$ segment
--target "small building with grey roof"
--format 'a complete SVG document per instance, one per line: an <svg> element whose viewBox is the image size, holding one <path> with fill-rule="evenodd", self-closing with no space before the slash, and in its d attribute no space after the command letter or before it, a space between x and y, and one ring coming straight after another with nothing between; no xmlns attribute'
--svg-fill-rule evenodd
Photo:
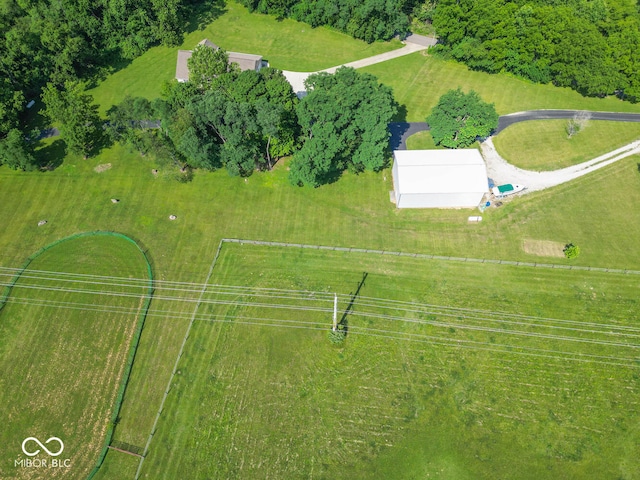
<svg viewBox="0 0 640 480"><path fill-rule="evenodd" d="M260 55L235 52L227 52L230 64L236 63L241 71L250 70L258 71L264 66L268 65ZM178 52L175 78L180 82L186 82L189 78L188 60L192 57L193 50L179 50ZM208 39L204 39L197 44L203 45L216 50L220 48Z"/></svg>

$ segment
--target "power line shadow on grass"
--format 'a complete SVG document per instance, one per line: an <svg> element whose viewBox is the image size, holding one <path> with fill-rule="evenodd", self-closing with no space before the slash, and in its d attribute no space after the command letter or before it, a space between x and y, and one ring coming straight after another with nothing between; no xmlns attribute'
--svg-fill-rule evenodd
<svg viewBox="0 0 640 480"><path fill-rule="evenodd" d="M338 329L346 336L348 333L348 317L359 294L361 289L364 285L369 272L363 272L362 278L359 283L355 292L356 293L350 293L351 297L349 302L338 324Z"/></svg>

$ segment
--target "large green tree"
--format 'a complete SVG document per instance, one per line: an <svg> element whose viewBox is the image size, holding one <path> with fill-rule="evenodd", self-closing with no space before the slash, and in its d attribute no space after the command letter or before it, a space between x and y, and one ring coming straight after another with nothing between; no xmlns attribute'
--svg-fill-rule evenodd
<svg viewBox="0 0 640 480"><path fill-rule="evenodd" d="M152 104L148 99L140 97L133 98L128 95L121 103L113 106L107 112L106 132L112 141L116 141L130 146L144 155L149 152L154 144L152 137L156 134L158 123L155 119L160 116Z"/></svg>
<svg viewBox="0 0 640 480"><path fill-rule="evenodd" d="M16 170L30 171L36 167L36 163L32 146L26 142L21 132L17 129L11 129L5 138L0 141L0 164L6 165L10 168Z"/></svg>
<svg viewBox="0 0 640 480"><path fill-rule="evenodd" d="M293 184L317 186L334 180L347 168L357 172L365 170L380 170L385 166L388 158L388 146L389 134L387 127L397 110L391 89L381 84L372 75L358 73L353 68L342 67L332 75L324 72L312 75L305 82L309 94L299 103L297 110L304 141L300 150L296 152L290 168L290 179Z"/></svg>
<svg viewBox="0 0 640 480"><path fill-rule="evenodd" d="M231 70L217 74L206 89L201 88L195 83L190 81L185 83L171 82L164 87L163 99L155 103L157 114L162 120L162 125L178 152L190 167L214 169L224 165L231 175L249 176L256 168L270 170L279 157L293 153L298 127L295 106L298 101L282 72L267 67L259 72Z"/></svg>
<svg viewBox="0 0 640 480"><path fill-rule="evenodd" d="M44 114L53 122L59 124L62 138L72 153L82 155L86 158L93 148L98 132L100 121L97 111L98 106L93 103L93 96L86 94L86 87L84 83L72 80L66 81L63 88L49 82L44 89L42 99L45 105Z"/></svg>
<svg viewBox="0 0 640 480"><path fill-rule="evenodd" d="M4 78L0 80L0 138L6 134L10 129L16 127L18 123L18 116L24 107L25 101L24 96L22 92L14 89L8 79Z"/></svg>
<svg viewBox="0 0 640 480"><path fill-rule="evenodd" d="M465 95L459 87L457 90L451 90L440 97L438 103L426 120L430 127L431 134L436 145L442 145L449 148L462 148L470 145L479 137L486 137L497 128L499 117L493 104L484 103L474 90Z"/></svg>
<svg viewBox="0 0 640 480"><path fill-rule="evenodd" d="M207 89L211 87L215 83L216 78L237 68L236 66L228 64L228 55L222 48L213 48L206 45L197 45L188 61L189 73L189 81L195 84L200 88Z"/></svg>

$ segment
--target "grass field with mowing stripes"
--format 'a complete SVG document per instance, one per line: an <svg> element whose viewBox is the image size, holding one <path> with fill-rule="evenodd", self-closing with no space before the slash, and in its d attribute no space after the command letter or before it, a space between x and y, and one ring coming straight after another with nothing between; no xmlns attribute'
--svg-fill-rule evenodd
<svg viewBox="0 0 640 480"><path fill-rule="evenodd" d="M151 99L159 97L164 81L174 80L178 49L192 50L202 39L207 38L225 50L262 55L273 68L296 71L316 71L372 56L402 47L400 41L367 43L326 27L313 28L306 24L287 19L280 21L271 16L249 13L246 8L232 1L222 2L212 2L213 21L187 34L180 47L155 47L111 75L90 92L103 113L112 105L121 101L126 95L141 96Z"/></svg>
<svg viewBox="0 0 640 480"><path fill-rule="evenodd" d="M225 244L199 311L140 478L171 479L186 475L195 478L425 478L436 475L440 478L631 478L640 468L635 450L640 437L637 425L640 381L637 279L633 276L414 259L379 255ZM340 295L338 319L346 318L349 333L342 348L328 341L334 291Z"/></svg>
<svg viewBox="0 0 640 480"><path fill-rule="evenodd" d="M0 461L0 478L85 478L96 464L104 444L131 344L148 292L149 283L146 259L135 244L114 236L100 235L68 239L52 247L34 259L15 284L0 315L0 403L4 410L0 441L3 453L9 454ZM28 437L37 437L43 444L49 437L58 437L64 442L64 451L57 459L70 459L70 468L44 469L15 467L14 460L29 458L21 451L21 442ZM143 280L135 286L125 286L127 276ZM7 283L13 272L0 270L3 285ZM125 277L125 280L106 280L92 275ZM42 453L33 459L52 460ZM65 272L64 276L45 272ZM50 445L55 452L57 443Z"/></svg>
<svg viewBox="0 0 640 480"><path fill-rule="evenodd" d="M229 178L225 171L197 175L191 184L181 184L152 176L150 161L116 146L89 160L71 158L54 172L20 174L0 167L0 197L6 228L0 228L0 265L18 267L30 253L53 241L76 232L101 229L127 232L142 241L149 251L157 279L203 283L221 236L459 256L640 269L640 254L636 246L640 230L640 217L634 214L640 198L639 156L631 157L593 174L556 188L512 200L500 208L484 211L482 224L468 225L469 210L433 211L397 211L387 198L391 188L391 173L351 175L326 188L300 189L288 185L286 163L270 173L255 173L246 184L242 179ZM185 296L177 291L178 301L153 300L115 434L116 440L144 447L194 306L181 300ZM582 248L581 257L571 262L528 254L522 249L524 239L574 242ZM109 452L104 468L113 475L100 478L129 478L136 467L135 457ZM113 168L97 174L93 167L111 162ZM184 316L168 318L165 312L177 310ZM44 227L37 227L38 219L50 220ZM529 294L531 288L524 286L519 295ZM168 221L170 213L179 216L175 222ZM121 199L119 205L109 202L114 197Z"/></svg>
<svg viewBox="0 0 640 480"><path fill-rule="evenodd" d="M393 88L396 100L406 108L406 121L424 121L443 94L449 90L460 87L466 92L472 89L479 93L484 101L495 104L497 112L501 115L527 110L540 109L570 109L604 111L640 112L640 105L621 101L615 98L602 99L584 97L571 89L537 84L506 74L490 74L469 70L465 65L433 57L424 52L419 52L382 63L366 67L361 70L373 74L383 83Z"/></svg>

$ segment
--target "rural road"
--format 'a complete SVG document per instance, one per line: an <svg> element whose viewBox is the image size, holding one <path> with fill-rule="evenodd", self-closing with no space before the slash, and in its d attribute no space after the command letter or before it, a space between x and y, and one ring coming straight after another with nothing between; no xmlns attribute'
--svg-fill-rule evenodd
<svg viewBox="0 0 640 480"><path fill-rule="evenodd" d="M425 50L437 43L436 38L417 35L410 35L402 42L406 45L401 48L363 59L341 65L328 68L320 71L330 73L334 73L340 67L345 66L355 68L360 68L403 56L419 51ZM305 72L283 71L284 75L292 86L293 90L300 99L306 93L304 82L308 76L316 72Z"/></svg>

